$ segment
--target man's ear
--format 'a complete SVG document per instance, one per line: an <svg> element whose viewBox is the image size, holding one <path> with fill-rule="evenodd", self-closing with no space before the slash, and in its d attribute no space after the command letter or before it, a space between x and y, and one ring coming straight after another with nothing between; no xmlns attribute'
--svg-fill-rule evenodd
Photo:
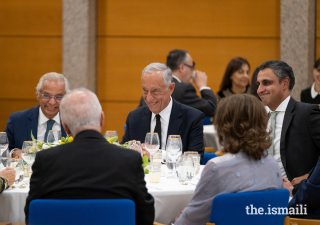
<svg viewBox="0 0 320 225"><path fill-rule="evenodd" d="M169 86L168 89L169 87L170 95L172 94L174 90L175 84L173 81Z"/></svg>
<svg viewBox="0 0 320 225"><path fill-rule="evenodd" d="M289 89L290 79L289 77L285 77L283 81L282 80L283 88L284 89Z"/></svg>
<svg viewBox="0 0 320 225"><path fill-rule="evenodd" d="M182 72L184 68L184 64L182 62L179 66L179 71Z"/></svg>
<svg viewBox="0 0 320 225"><path fill-rule="evenodd" d="M62 121L62 125L64 129L67 134L72 135L70 130L66 124Z"/></svg>
<svg viewBox="0 0 320 225"><path fill-rule="evenodd" d="M103 110L101 113L100 124L101 129L104 125L105 121L105 116Z"/></svg>

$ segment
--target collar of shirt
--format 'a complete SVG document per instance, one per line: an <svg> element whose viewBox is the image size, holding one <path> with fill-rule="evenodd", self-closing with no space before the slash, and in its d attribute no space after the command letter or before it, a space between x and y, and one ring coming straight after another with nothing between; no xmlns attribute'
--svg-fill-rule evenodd
<svg viewBox="0 0 320 225"><path fill-rule="evenodd" d="M280 112L285 112L289 102L291 96L290 95L284 100L283 101L283 102L279 105L275 111ZM269 113L273 111L267 106L265 106L267 113Z"/></svg>
<svg viewBox="0 0 320 225"><path fill-rule="evenodd" d="M170 95L170 101L167 107L160 112L159 115L161 116L161 120L162 119L167 123L169 123L170 115L171 115L172 105L172 98ZM155 118L156 114L152 113L151 121L155 120Z"/></svg>
<svg viewBox="0 0 320 225"><path fill-rule="evenodd" d="M41 107L39 107L39 115L38 126L43 124L47 122L49 120L43 113L41 109ZM59 111L57 114L53 119L54 121L60 125L60 120Z"/></svg>
<svg viewBox="0 0 320 225"><path fill-rule="evenodd" d="M317 97L318 93L319 95L320 93L316 92L315 89L315 82L314 82L311 88L311 96L313 99Z"/></svg>
<svg viewBox="0 0 320 225"><path fill-rule="evenodd" d="M176 79L180 84L181 82L181 80L177 77L174 75L171 76Z"/></svg>

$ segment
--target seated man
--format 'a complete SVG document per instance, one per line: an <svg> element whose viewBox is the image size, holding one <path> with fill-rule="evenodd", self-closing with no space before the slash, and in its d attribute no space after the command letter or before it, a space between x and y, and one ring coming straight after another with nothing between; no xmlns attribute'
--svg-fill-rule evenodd
<svg viewBox="0 0 320 225"><path fill-rule="evenodd" d="M288 215L291 217L297 218L316 219L320 219L320 195L319 197L320 189L320 157L313 171L310 174L308 178L300 182L299 186L295 186L295 189L288 179L283 178L283 186L290 191L290 195L293 197L289 203L289 208L291 207L300 209L300 206L306 209L307 214L304 214L305 211Z"/></svg>
<svg viewBox="0 0 320 225"><path fill-rule="evenodd" d="M13 157L21 155L21 148L24 141L31 141L31 131L36 139L41 142L47 142L47 137L49 130L60 130L63 137L67 136L61 124L59 112L60 102L62 98L69 90L69 85L67 79L61 74L52 72L46 74L41 77L36 88L36 94L39 101L39 105L30 109L18 112L12 113L9 118L5 131L8 137L9 145L10 150L14 149L14 153L12 150Z"/></svg>
<svg viewBox="0 0 320 225"><path fill-rule="evenodd" d="M206 117L212 117L214 113L217 106L216 99L210 87L207 87L207 76L204 72L198 71L194 71L195 62L194 64L192 58L189 53L185 50L180 50L177 49L170 51L167 57L166 65L172 70L173 75L172 75L175 86L172 97L180 103L184 104L197 109L204 113ZM195 88L191 84L192 80L199 89L201 94L201 99L196 93ZM141 97L140 104L139 106L143 106L146 105L143 97ZM191 79L194 72L196 73L196 76Z"/></svg>
<svg viewBox="0 0 320 225"><path fill-rule="evenodd" d="M12 168L5 168L4 170L0 171L0 193L1 193L12 185L15 181L16 171Z"/></svg>
<svg viewBox="0 0 320 225"><path fill-rule="evenodd" d="M203 124L204 114L196 109L179 103L170 96L174 90L176 84L172 82L172 72L166 65L159 63L152 63L143 70L141 78L143 97L147 105L140 107L129 113L126 123L126 130L122 140L122 143L132 140L139 140L143 144L147 132L157 132L161 141L160 149L165 149L168 135L180 135L182 140L183 152L188 151L198 151L202 156L204 151L203 138Z"/></svg>
<svg viewBox="0 0 320 225"><path fill-rule="evenodd" d="M33 172L30 182L30 189L25 208L26 223L28 223L29 204L32 200L39 199L130 199L135 202L136 212L136 224L145 225L152 225L154 218L154 198L147 192L142 163L141 155L134 151L130 151L109 143L106 140L101 134L101 128L104 123L104 114L98 99L96 95L87 89L82 88L74 90L63 98L61 102L61 116L62 124L66 132L74 137L74 141L70 143L51 148L47 150L38 152L32 168Z"/></svg>

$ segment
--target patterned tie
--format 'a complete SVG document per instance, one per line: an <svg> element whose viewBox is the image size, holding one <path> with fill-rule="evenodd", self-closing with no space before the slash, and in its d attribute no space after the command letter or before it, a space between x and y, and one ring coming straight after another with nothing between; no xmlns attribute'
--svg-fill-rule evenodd
<svg viewBox="0 0 320 225"><path fill-rule="evenodd" d="M162 141L161 136L161 123L160 119L161 117L158 113L156 116L156 125L154 131L154 132L158 133L160 145L159 149L161 149L161 145Z"/></svg>
<svg viewBox="0 0 320 225"><path fill-rule="evenodd" d="M55 122L55 121L51 119L47 121L47 126L44 138L44 142L46 143L47 142L47 138L48 136L49 130L52 130L53 125Z"/></svg>
<svg viewBox="0 0 320 225"><path fill-rule="evenodd" d="M274 143L276 123L276 117L279 112L273 111L275 112L271 112L271 118L270 116L271 122L270 127L271 131L270 136L272 141L272 145L270 146L268 150L268 154L274 156Z"/></svg>

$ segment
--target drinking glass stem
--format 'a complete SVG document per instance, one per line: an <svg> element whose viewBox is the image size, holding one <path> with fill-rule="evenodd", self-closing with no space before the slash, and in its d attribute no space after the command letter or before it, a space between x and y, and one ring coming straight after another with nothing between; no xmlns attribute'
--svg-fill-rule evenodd
<svg viewBox="0 0 320 225"><path fill-rule="evenodd" d="M150 153L150 162L153 162L153 154Z"/></svg>

